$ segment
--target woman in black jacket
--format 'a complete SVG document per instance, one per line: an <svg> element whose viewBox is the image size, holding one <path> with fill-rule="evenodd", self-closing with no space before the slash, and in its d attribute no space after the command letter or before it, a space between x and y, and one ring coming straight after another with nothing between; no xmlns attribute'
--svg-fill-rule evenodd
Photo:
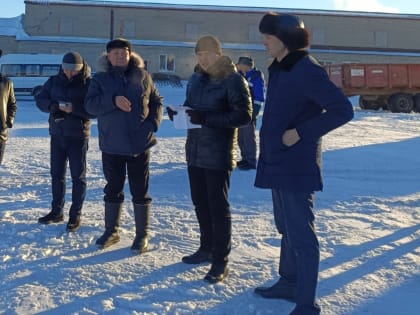
<svg viewBox="0 0 420 315"><path fill-rule="evenodd" d="M86 159L91 123L89 119L93 117L84 110L84 101L90 80L91 70L89 66L77 52L69 52L64 55L62 65L59 74L50 77L44 85L40 93L35 96L36 104L41 111L49 113L49 132L51 137L50 148L51 152L50 161L52 184L52 196L51 211L45 216L39 218L38 223L49 224L63 221L63 209L65 201L66 182L65 178L67 161L69 161L70 170L72 179L72 203L69 213L69 220L67 226L67 231L76 231L80 226L80 218L83 204L86 194Z"/></svg>
<svg viewBox="0 0 420 315"><path fill-rule="evenodd" d="M198 62L194 73L190 79L187 88L187 97L184 105L190 108L187 112L192 123L201 125L201 128L189 129L186 144L186 156L192 201L194 205L200 229L200 247L195 253L182 259L185 264L196 264L211 261L212 265L210 270L204 279L211 283L222 281L228 272L227 264L231 246L231 216L228 198L231 171L235 165L236 157L234 153L238 127L245 125L251 121L252 107L250 92L245 80L238 72L229 57L222 56L221 45L218 39L212 36L204 36L198 40L195 50Z"/></svg>

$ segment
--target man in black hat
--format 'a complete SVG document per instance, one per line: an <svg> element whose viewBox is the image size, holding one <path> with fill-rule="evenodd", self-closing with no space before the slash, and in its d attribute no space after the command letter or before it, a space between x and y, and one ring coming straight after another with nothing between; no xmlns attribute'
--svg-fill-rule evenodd
<svg viewBox="0 0 420 315"><path fill-rule="evenodd" d="M99 144L102 154L103 171L106 181L104 190L105 212L105 231L101 237L97 239L96 244L101 248L110 246L120 240L119 231L120 217L124 200L124 185L127 174L134 209L135 227L135 236L131 248L134 253L139 254L148 250L148 230L152 199L149 193L149 172L150 150L157 142L154 134L159 128L162 118L162 98L154 84L150 75L145 69L143 59L137 54L132 51L131 43L122 37L107 42L106 51L100 59L98 71L93 78L86 99L86 110L98 118Z"/></svg>
<svg viewBox="0 0 420 315"><path fill-rule="evenodd" d="M51 153L50 158L52 193L51 211L37 221L42 224L57 223L63 221L63 209L65 201L66 183L65 177L67 160L68 160L72 179L72 202L69 212L69 220L66 229L71 232L75 231L80 227L83 203L85 199L87 183L86 178L86 159L92 116L87 113L84 108L84 102L91 76L91 69L78 52L68 52L63 56L61 69L59 74L50 77L43 86L41 92L35 96L36 104L41 111L49 113L49 132L51 136Z"/></svg>
<svg viewBox="0 0 420 315"><path fill-rule="evenodd" d="M236 65L238 70L246 79L250 88L253 105L253 110L252 121L248 124L238 129L238 145L240 150L241 158L237 165L240 170L247 170L256 169L257 157L256 126L258 117L260 110L264 103L264 85L265 85L263 73L255 67L254 60L248 56L240 56Z"/></svg>
<svg viewBox="0 0 420 315"><path fill-rule="evenodd" d="M273 286L256 288L255 293L265 298L287 299L297 303L290 315L320 315L320 308L316 301L316 292L320 252L314 224L314 192L322 189L321 162L322 158L321 137L330 131L344 124L353 118L353 109L351 104L339 88L330 81L326 72L308 53L309 34L301 20L295 16L286 14L266 13L260 22L259 29L263 36L263 42L268 52L275 59L269 67L269 77L260 137L260 152L255 183L257 187L271 189L276 229L282 234L279 272L280 278Z"/></svg>

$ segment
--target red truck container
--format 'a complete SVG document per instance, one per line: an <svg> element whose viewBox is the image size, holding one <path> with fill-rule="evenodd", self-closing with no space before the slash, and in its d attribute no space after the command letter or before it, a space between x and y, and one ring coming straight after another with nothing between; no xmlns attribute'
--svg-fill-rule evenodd
<svg viewBox="0 0 420 315"><path fill-rule="evenodd" d="M331 80L348 96L360 95L359 104L362 109L388 109L394 112L409 112L413 111L420 112L420 64L341 64L337 65L327 65L325 68Z"/></svg>

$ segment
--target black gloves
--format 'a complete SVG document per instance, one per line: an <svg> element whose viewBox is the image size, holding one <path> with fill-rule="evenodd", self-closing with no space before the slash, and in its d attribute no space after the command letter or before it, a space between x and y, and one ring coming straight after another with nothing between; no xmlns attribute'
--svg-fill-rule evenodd
<svg viewBox="0 0 420 315"><path fill-rule="evenodd" d="M185 112L189 115L191 123L195 124L204 125L206 121L206 112L197 110L188 110Z"/></svg>
<svg viewBox="0 0 420 315"><path fill-rule="evenodd" d="M55 101L52 101L48 108L50 112L51 113L53 114L58 112L60 111L59 108L59 103Z"/></svg>
<svg viewBox="0 0 420 315"><path fill-rule="evenodd" d="M170 107L166 107L167 112L170 120L173 121L173 116L177 114L177 111L172 110Z"/></svg>

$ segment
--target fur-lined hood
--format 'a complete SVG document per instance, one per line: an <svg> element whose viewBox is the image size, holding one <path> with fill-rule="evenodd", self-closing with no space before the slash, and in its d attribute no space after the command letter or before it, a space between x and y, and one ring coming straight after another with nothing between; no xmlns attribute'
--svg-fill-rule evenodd
<svg viewBox="0 0 420 315"><path fill-rule="evenodd" d="M97 71L100 72L109 72L112 67L112 66L107 57L107 53L105 51L100 57L98 61L97 67ZM131 52L129 63L127 69L128 70L132 69L133 68L144 68L144 61L141 56L134 52Z"/></svg>
<svg viewBox="0 0 420 315"><path fill-rule="evenodd" d="M218 60L205 71L198 63L195 68L195 72L208 74L211 78L218 79L224 79L228 78L231 74L237 72L236 68L234 64L231 59L227 56L221 56Z"/></svg>

